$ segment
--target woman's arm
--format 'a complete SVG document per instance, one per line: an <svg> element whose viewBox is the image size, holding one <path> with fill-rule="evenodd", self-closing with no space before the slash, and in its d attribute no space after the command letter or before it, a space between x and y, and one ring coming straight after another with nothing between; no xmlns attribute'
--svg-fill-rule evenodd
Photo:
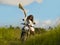
<svg viewBox="0 0 60 45"><path fill-rule="evenodd" d="M36 24L34 21L33 24Z"/></svg>

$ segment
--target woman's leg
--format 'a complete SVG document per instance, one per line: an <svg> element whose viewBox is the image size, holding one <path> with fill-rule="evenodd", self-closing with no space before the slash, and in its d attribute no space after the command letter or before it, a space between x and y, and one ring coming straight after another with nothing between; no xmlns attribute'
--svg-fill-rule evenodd
<svg viewBox="0 0 60 45"><path fill-rule="evenodd" d="M35 34L35 31L30 30L30 34L33 35Z"/></svg>
<svg viewBox="0 0 60 45"><path fill-rule="evenodd" d="M33 27L31 27L30 30L30 34L33 35L35 34L35 31Z"/></svg>

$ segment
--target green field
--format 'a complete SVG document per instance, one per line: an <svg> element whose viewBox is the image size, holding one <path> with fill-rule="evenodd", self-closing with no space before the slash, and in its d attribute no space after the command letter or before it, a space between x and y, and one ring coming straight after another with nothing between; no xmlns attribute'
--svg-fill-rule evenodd
<svg viewBox="0 0 60 45"><path fill-rule="evenodd" d="M60 26L58 26L52 29L48 29L50 30L42 33L37 33L33 36L30 36L23 44L20 39L21 30L17 28L3 28L5 27L0 28L0 45L60 45ZM37 29L35 30L38 32L39 32Z"/></svg>

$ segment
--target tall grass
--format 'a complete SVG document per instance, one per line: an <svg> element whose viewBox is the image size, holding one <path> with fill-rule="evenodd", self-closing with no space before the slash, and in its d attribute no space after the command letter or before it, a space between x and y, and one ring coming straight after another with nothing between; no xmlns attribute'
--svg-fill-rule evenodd
<svg viewBox="0 0 60 45"><path fill-rule="evenodd" d="M60 27L59 26L43 34L36 35L29 39L23 44L28 45L60 45Z"/></svg>
<svg viewBox="0 0 60 45"><path fill-rule="evenodd" d="M0 28L0 45L7 45L12 44L10 45L15 44L13 45L18 44L20 44L20 39L19 41L20 37L20 32L22 32L18 29L14 29L6 28Z"/></svg>
<svg viewBox="0 0 60 45"><path fill-rule="evenodd" d="M30 36L23 44L21 43L20 38L21 30L19 29L7 28L0 28L0 45L60 45L60 26L59 26L55 27L55 28L48 31L44 33L38 34L33 35L35 36Z"/></svg>

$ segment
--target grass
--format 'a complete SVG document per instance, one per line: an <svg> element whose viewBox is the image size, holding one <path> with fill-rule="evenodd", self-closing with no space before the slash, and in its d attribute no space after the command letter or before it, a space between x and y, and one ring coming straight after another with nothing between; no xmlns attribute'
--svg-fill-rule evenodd
<svg viewBox="0 0 60 45"><path fill-rule="evenodd" d="M60 45L60 27L58 27L56 28L51 30L43 34L41 34L37 35L32 38L28 39L25 43L25 45Z"/></svg>
<svg viewBox="0 0 60 45"><path fill-rule="evenodd" d="M0 45L5 45L12 44L16 45L15 44L19 44L20 43L19 38L20 40L20 30L16 29L12 29L8 28L7 29L3 28L0 28ZM16 42L17 43L15 43L15 42Z"/></svg>
<svg viewBox="0 0 60 45"><path fill-rule="evenodd" d="M56 45L60 45L60 26L59 26L55 27L55 28L48 31L44 33L39 34L35 34L35 35L30 37L22 44L22 41L21 43L20 38L21 30L20 29L16 29L4 28L0 28L0 45Z"/></svg>

